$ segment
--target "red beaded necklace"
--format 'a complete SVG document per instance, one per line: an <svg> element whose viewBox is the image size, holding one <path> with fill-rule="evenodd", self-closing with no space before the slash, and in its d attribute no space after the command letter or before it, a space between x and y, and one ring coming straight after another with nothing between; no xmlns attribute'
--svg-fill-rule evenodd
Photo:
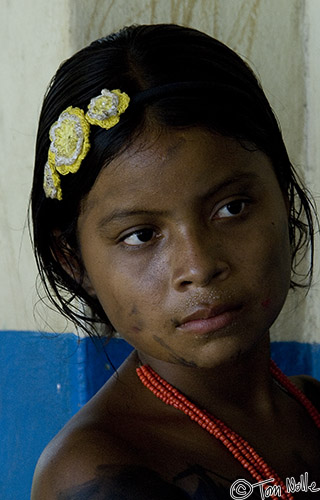
<svg viewBox="0 0 320 500"><path fill-rule="evenodd" d="M278 475L253 448L247 441L231 429L223 422L206 411L200 409L169 383L163 379L148 365L143 365L136 370L141 382L157 397L165 403L183 412L192 420L193 420L222 443L251 475L254 479L258 482L273 478L274 480L274 485L280 485L282 493L280 499L287 500L293 500L292 494L287 492L284 482ZM314 421L317 427L320 428L320 414L309 400L283 373L272 360L270 366L270 370L273 377L281 386L299 402L303 405ZM264 484L263 486L266 490L271 484ZM279 496L271 496L272 500L277 500Z"/></svg>

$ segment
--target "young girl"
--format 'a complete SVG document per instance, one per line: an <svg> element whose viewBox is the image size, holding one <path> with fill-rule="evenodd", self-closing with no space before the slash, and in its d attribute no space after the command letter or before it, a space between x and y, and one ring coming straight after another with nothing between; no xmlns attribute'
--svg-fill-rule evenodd
<svg viewBox="0 0 320 500"><path fill-rule="evenodd" d="M269 329L281 310L290 287L297 286L296 256L313 242L312 205L295 176L275 118L263 92L251 70L234 52L213 38L195 30L172 25L133 26L95 42L61 65L45 98L39 124L32 202L35 250L39 269L51 298L64 314L91 333L103 327L107 337L117 332L136 349L90 402L73 417L43 452L35 471L32 500L128 499L155 500L255 498L317 498L320 490L320 383L306 376L294 377L294 385L270 362ZM302 487L296 484L303 474Z"/></svg>

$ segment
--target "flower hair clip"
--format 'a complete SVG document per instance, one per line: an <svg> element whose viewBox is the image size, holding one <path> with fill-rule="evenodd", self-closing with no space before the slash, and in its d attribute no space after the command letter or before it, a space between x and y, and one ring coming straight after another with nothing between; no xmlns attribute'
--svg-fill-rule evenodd
<svg viewBox="0 0 320 500"><path fill-rule="evenodd" d="M90 134L90 125L99 126L107 130L113 127L119 122L121 114L127 109L130 99L128 95L117 89L110 91L104 88L99 96L92 98L88 106L88 110L86 115L82 109L71 106L61 113L57 121L51 126L49 134L50 138L50 144L47 161L44 168L44 175L43 186L46 197L53 199L62 200L61 182L60 175L66 175L70 173L76 173L79 169L90 148L89 136Z"/></svg>

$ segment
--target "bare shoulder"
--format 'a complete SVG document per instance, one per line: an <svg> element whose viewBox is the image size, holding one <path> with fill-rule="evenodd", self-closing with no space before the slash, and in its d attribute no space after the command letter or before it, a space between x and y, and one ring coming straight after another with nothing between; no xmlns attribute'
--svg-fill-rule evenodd
<svg viewBox="0 0 320 500"><path fill-rule="evenodd" d="M298 376L290 377L291 381L303 392L320 412L320 381L310 376L304 375L300 375Z"/></svg>
<svg viewBox="0 0 320 500"><path fill-rule="evenodd" d="M159 500L165 498L169 500L185 500L189 498L183 491L163 479L154 471L138 460L134 451L130 451L126 443L114 438L106 433L90 429L79 429L66 436L57 436L44 451L39 460L34 477L31 500L94 500L128 500L132 499Z"/></svg>
<svg viewBox="0 0 320 500"><path fill-rule="evenodd" d="M52 441L48 445L42 453L39 459L34 475L32 491L32 500L38 500L45 498L49 500L59 498L60 492L68 488L94 479L96 474L96 469L98 464L110 464L115 460L119 446L112 442L111 437L99 430L89 427L74 426L69 422Z"/></svg>
<svg viewBox="0 0 320 500"><path fill-rule="evenodd" d="M140 431L141 439L133 438L141 428L140 424L134 424L142 419L132 414L131 397L137 398L132 375L127 379L123 376L120 383L116 377L104 386L91 401L74 416L44 450L38 462L34 476L31 500L122 500L138 499L153 500L181 500L189 498L183 491L164 479L155 471L143 452L150 446L150 442L141 443L144 433Z"/></svg>

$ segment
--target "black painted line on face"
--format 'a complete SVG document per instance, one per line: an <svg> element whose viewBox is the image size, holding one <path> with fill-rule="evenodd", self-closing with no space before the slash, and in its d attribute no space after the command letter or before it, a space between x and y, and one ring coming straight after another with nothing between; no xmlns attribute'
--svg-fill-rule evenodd
<svg viewBox="0 0 320 500"><path fill-rule="evenodd" d="M162 339L159 337L155 335L153 335L153 339L157 342L163 347L172 355L174 359L185 366L196 368L197 368L197 366L195 362L186 360L186 359L182 357L177 355L173 349Z"/></svg>

